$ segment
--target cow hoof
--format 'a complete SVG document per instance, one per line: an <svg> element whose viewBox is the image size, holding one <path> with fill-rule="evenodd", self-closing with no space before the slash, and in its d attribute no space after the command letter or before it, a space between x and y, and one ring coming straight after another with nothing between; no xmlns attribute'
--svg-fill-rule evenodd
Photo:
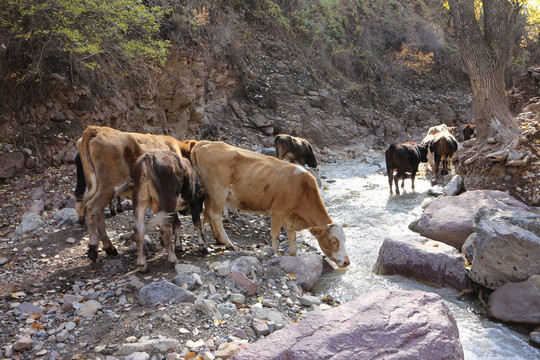
<svg viewBox="0 0 540 360"><path fill-rule="evenodd" d="M146 273L148 272L148 268L147 265L139 265L138 268L138 272L142 273Z"/></svg>
<svg viewBox="0 0 540 360"><path fill-rule="evenodd" d="M105 249L107 256L114 257L118 256L119 254L117 250L115 249L117 248L111 247L113 248L109 248Z"/></svg>
<svg viewBox="0 0 540 360"><path fill-rule="evenodd" d="M87 253L87 254L89 258L92 262L96 262L97 260L98 254L97 247L94 245L89 245L89 247Z"/></svg>
<svg viewBox="0 0 540 360"><path fill-rule="evenodd" d="M208 250L205 246L201 245L199 247L199 251L203 254L208 254Z"/></svg>

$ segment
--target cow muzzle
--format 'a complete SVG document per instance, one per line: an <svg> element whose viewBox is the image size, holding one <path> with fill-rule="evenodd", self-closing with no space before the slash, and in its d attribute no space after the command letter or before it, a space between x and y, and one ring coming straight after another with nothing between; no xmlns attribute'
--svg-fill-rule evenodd
<svg viewBox="0 0 540 360"><path fill-rule="evenodd" d="M332 258L332 261L334 261L338 267L343 268L348 267L350 264L351 263L349 257L347 256L345 256L345 258L341 260L336 259Z"/></svg>

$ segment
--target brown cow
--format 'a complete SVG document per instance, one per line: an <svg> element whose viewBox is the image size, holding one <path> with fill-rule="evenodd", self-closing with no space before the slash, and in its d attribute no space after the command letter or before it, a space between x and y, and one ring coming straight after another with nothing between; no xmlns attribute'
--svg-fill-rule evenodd
<svg viewBox="0 0 540 360"><path fill-rule="evenodd" d="M463 129L463 133L464 141L470 140L475 132L475 125L470 124L466 124Z"/></svg>
<svg viewBox="0 0 540 360"><path fill-rule="evenodd" d="M300 138L284 134L280 134L276 136L274 144L277 158L281 160L286 159L292 162L296 161L303 166L307 165L314 169L318 165L311 145L307 140Z"/></svg>
<svg viewBox="0 0 540 360"><path fill-rule="evenodd" d="M434 170L436 179L438 179L438 172L441 161L442 163L442 169L441 174L444 175L448 174L448 164L449 160L458 149L458 145L457 141L453 135L448 132L441 132L434 136L429 146L430 151L433 153L435 161L435 166Z"/></svg>
<svg viewBox="0 0 540 360"><path fill-rule="evenodd" d="M137 265L140 272L147 272L147 262L143 248L145 228L145 209L151 207L155 215L149 224L161 224L160 231L163 242L168 254L168 261L174 264L178 262L170 235L175 234L176 245L181 244L180 233L181 224L175 211L190 208L194 226L197 232L200 251L206 254L207 250L201 228L200 214L202 210L203 192L195 176L189 160L180 157L173 152L160 150L149 150L138 159L131 170L131 176L133 180L134 234L138 249Z"/></svg>
<svg viewBox="0 0 540 360"><path fill-rule="evenodd" d="M242 149L220 142L201 141L193 149L191 156L193 166L205 190L205 218L209 219L214 237L229 248L233 246L223 228L221 215L226 202L241 210L271 216L271 228L272 246L274 253L278 255L278 238L282 226L286 228L289 241L289 255L296 256L296 232L308 228L318 241L323 252L340 267L346 267L351 263L345 249L345 236L342 225L334 224L328 214L320 196L315 179L304 167L292 164L254 152Z"/></svg>
<svg viewBox="0 0 540 360"><path fill-rule="evenodd" d="M398 184L400 177L402 181L401 187L404 188L404 181L407 172L411 172L412 188L413 192L415 188L414 182L416 173L420 162L428 162L427 158L428 150L426 146L420 145L413 142L406 142L401 144L391 144L385 154L390 190L390 194L393 194L392 187L393 180L395 183L396 194L400 195ZM396 170L396 174L394 178L394 170Z"/></svg>
<svg viewBox="0 0 540 360"><path fill-rule="evenodd" d="M80 219L85 219L89 233L89 243L88 256L93 261L97 261L97 252L100 240L107 255L116 256L118 252L106 234L104 209L115 196L115 188L131 180L130 171L137 158L147 151L152 149L169 150L181 156L182 152L188 154L194 143L184 143L170 136L123 132L107 127L89 126L84 132L82 137L77 141L77 145L88 190L84 194L84 198L77 200L76 209ZM131 192L129 188L122 196L131 198Z"/></svg>

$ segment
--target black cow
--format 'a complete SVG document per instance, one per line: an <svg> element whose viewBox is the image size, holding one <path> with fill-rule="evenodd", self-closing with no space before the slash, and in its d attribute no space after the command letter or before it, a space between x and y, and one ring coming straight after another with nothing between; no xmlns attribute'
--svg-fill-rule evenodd
<svg viewBox="0 0 540 360"><path fill-rule="evenodd" d="M398 184L400 177L402 180L402 189L404 186L404 180L407 172L411 172L412 188L413 192L415 188L414 183L415 176L420 162L428 162L427 157L428 151L427 146L419 145L413 142L406 142L399 144L392 144L385 153L387 170L388 174L390 189L390 194L393 194L392 185L393 179L395 182L396 194L400 194ZM396 170L396 174L394 177L394 170Z"/></svg>
<svg viewBox="0 0 540 360"><path fill-rule="evenodd" d="M310 168L317 168L317 161L314 154L312 146L307 140L300 138L284 134L280 134L276 136L274 144L276 152L276 157L281 160L286 159L290 160L292 162L298 161L303 167L306 163Z"/></svg>
<svg viewBox="0 0 540 360"><path fill-rule="evenodd" d="M435 168L434 170L436 179L438 179L438 174L439 166L442 160L442 169L441 174L444 175L448 174L448 161L458 149L458 145L457 141L453 135L448 132L442 132L435 135L429 146L429 150L433 153L435 162Z"/></svg>
<svg viewBox="0 0 540 360"><path fill-rule="evenodd" d="M149 226L160 224L161 237L168 254L168 261L175 264L179 261L174 252L171 236L175 235L176 245L181 244L180 231L181 224L175 212L190 209L194 226L197 232L200 252L206 253L207 251L201 227L200 215L204 198L204 191L200 186L189 160L182 158L173 152L160 150L150 150L139 157L131 170L131 176L133 180L134 235L138 248L137 266L140 272L147 272L147 263L143 248L145 228L145 209L151 207L155 215L150 221Z"/></svg>
<svg viewBox="0 0 540 360"><path fill-rule="evenodd" d="M475 125L470 124L466 124L463 129L463 133L464 141L471 139L471 138L475 132Z"/></svg>

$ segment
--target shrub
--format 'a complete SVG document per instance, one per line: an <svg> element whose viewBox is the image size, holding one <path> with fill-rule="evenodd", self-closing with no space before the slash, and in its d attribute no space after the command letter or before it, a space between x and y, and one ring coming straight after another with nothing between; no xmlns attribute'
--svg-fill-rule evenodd
<svg viewBox="0 0 540 360"><path fill-rule="evenodd" d="M161 7L145 5L141 0L78 0L3 0L0 5L0 86L4 92L18 90L23 99L35 93L45 76L53 72L58 72L66 76L78 71L91 70L107 67L120 76L144 76L144 72L149 69L156 69L165 62L169 53L169 43L159 38L160 25L163 14Z"/></svg>

